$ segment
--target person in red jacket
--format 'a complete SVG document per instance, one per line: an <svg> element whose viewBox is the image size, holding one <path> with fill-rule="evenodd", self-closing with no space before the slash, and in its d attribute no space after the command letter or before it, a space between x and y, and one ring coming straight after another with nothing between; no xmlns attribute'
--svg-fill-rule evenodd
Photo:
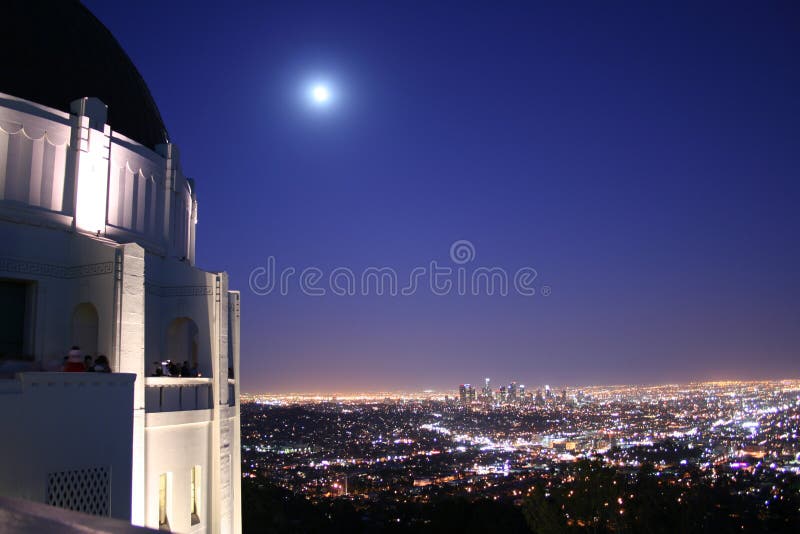
<svg viewBox="0 0 800 534"><path fill-rule="evenodd" d="M78 346L73 346L68 353L67 360L64 365L63 370L65 372L84 372L86 368L85 367L82 353Z"/></svg>

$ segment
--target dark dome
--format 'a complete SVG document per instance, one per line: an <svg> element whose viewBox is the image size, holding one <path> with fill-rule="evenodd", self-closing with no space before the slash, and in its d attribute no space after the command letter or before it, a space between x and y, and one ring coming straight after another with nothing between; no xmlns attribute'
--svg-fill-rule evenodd
<svg viewBox="0 0 800 534"><path fill-rule="evenodd" d="M86 8L75 0L12 0L3 2L0 7L3 41L0 51L0 92L68 112L71 101L84 97L97 97L108 106L108 124L116 131L148 147L167 142L168 136L160 114L147 86L130 59L108 29Z"/></svg>

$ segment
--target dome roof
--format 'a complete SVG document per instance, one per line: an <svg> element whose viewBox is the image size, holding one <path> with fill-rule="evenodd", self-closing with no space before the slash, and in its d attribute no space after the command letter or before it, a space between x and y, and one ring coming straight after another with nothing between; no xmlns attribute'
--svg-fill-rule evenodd
<svg viewBox="0 0 800 534"><path fill-rule="evenodd" d="M75 0L58 1L38 0L12 0L3 4L2 11L3 44L0 48L0 92L68 112L71 101L84 97L97 97L108 106L108 124L116 131L150 148L168 141L167 132L160 114L147 86L130 59L108 29L85 7Z"/></svg>

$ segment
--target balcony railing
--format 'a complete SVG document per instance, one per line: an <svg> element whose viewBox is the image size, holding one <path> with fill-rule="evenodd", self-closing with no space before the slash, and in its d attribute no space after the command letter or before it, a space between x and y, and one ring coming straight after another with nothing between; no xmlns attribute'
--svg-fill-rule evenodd
<svg viewBox="0 0 800 534"><path fill-rule="evenodd" d="M213 405L212 378L149 377L148 377L145 382L145 408L147 413L210 409Z"/></svg>

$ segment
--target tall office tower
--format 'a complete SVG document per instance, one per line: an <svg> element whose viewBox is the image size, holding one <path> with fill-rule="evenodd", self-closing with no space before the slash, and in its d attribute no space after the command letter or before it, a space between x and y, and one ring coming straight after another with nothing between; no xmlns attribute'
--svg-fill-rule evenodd
<svg viewBox="0 0 800 534"><path fill-rule="evenodd" d="M501 386L499 395L501 403L502 402L506 402L507 400L507 390L505 386Z"/></svg>
<svg viewBox="0 0 800 534"><path fill-rule="evenodd" d="M0 307L15 321L0 321L3 359L16 361L14 376L0 375L0 428L0 495L18 497L105 517L110 532L134 525L181 532L236 533L241 532L239 372L239 292L229 290L226 272L201 270L195 262L200 181L184 176L182 162L145 81L109 30L78 1L4 1L2 12L4 42L0 55L0 296ZM85 354L106 363L112 372L58 372L70 346L70 366L78 369ZM154 376L154 363L170 360L192 377ZM176 61L167 49L158 61ZM234 217L238 206L220 207ZM225 180L226 176L204 176L204 180ZM213 105L225 106L220 96Z"/></svg>
<svg viewBox="0 0 800 534"><path fill-rule="evenodd" d="M563 403L564 401L564 404L567 400L567 393L566 389L564 389L562 390L561 399Z"/></svg>
<svg viewBox="0 0 800 534"><path fill-rule="evenodd" d="M549 385L545 385L545 398L549 400L552 396L552 394L551 389Z"/></svg>
<svg viewBox="0 0 800 534"><path fill-rule="evenodd" d="M475 401L476 399L476 392L473 386L468 384L467 387L467 395L470 402Z"/></svg>
<svg viewBox="0 0 800 534"><path fill-rule="evenodd" d="M519 385L519 398L520 402L524 402L525 400L526 389L524 384Z"/></svg>
<svg viewBox="0 0 800 534"><path fill-rule="evenodd" d="M492 398L491 397L490 378L486 376L483 391L483 395L488 399Z"/></svg>
<svg viewBox="0 0 800 534"><path fill-rule="evenodd" d="M517 385L515 381L513 381L509 384L508 391L508 401L514 403L517 399Z"/></svg>
<svg viewBox="0 0 800 534"><path fill-rule="evenodd" d="M537 390L535 400L536 404L541 405L544 401L541 388L540 388L538 389Z"/></svg>
<svg viewBox="0 0 800 534"><path fill-rule="evenodd" d="M462 404L466 404L467 400L467 388L470 386L466 384L463 384L459 386L459 399Z"/></svg>

